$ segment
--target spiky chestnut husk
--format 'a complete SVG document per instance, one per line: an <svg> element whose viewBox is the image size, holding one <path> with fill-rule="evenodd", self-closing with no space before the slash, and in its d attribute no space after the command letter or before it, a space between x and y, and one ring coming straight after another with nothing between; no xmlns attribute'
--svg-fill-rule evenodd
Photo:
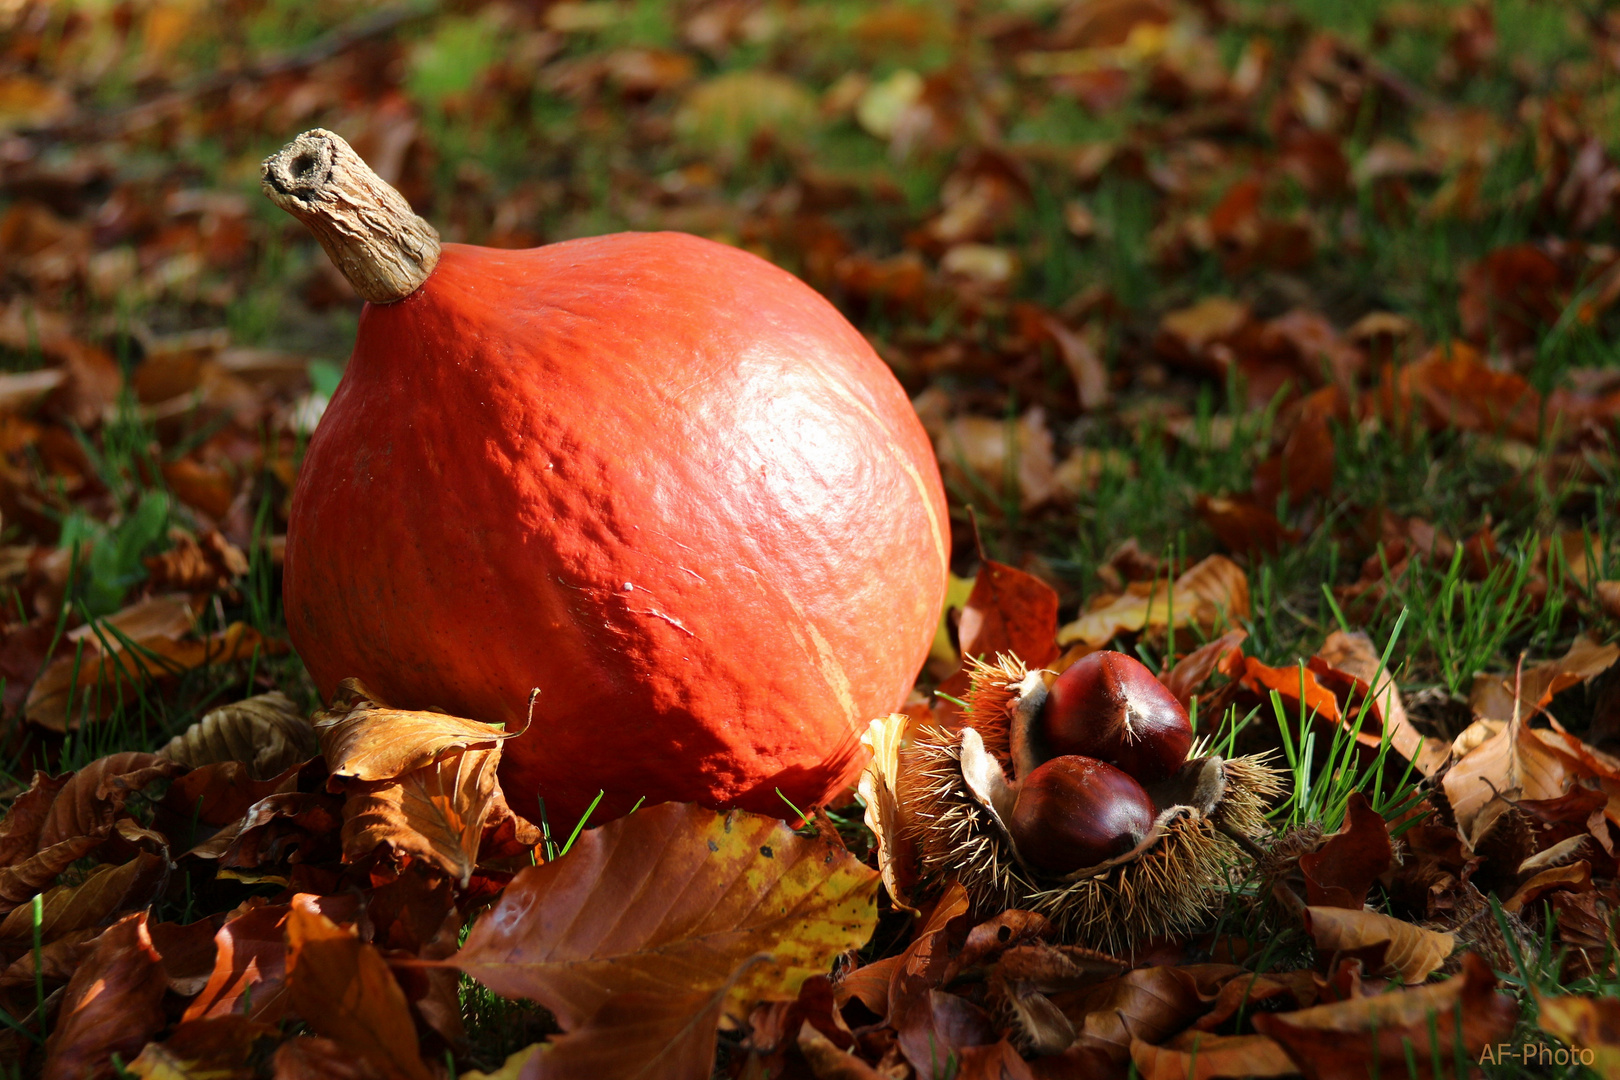
<svg viewBox="0 0 1620 1080"><path fill-rule="evenodd" d="M1259 755L1226 760L1196 757L1184 766L1185 796L1201 800L1202 805L1172 805L1158 816L1152 835L1132 853L1063 879L1041 874L1022 862L993 812L970 789L962 767L963 733L930 726L917 731L911 767L899 794L910 839L916 844L922 876L935 882L956 879L966 888L977 913L988 915L1009 908L1036 911L1050 920L1061 940L1125 955L1147 940L1196 931L1225 898L1230 876L1247 862L1246 852L1227 832L1258 842L1269 836L1263 811L1283 790L1281 775ZM1014 658L999 658L995 665L978 664L967 700L994 703L994 709L970 709L975 741L984 748L1010 746L1009 759L1019 756L1013 737L1019 717L1028 718L1030 699L1044 698L1045 685ZM1154 792L1156 801L1170 798L1172 783Z"/></svg>

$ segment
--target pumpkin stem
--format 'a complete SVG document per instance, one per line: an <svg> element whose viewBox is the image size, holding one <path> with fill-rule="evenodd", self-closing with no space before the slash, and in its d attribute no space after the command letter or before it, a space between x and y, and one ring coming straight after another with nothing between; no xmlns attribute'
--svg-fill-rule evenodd
<svg viewBox="0 0 1620 1080"><path fill-rule="evenodd" d="M262 188L271 201L297 218L314 233L332 261L363 298L374 303L389 303L411 295L427 278L438 263L441 247L437 231L413 211L402 195L377 175L341 136L323 129L313 129L300 135L262 163Z"/></svg>

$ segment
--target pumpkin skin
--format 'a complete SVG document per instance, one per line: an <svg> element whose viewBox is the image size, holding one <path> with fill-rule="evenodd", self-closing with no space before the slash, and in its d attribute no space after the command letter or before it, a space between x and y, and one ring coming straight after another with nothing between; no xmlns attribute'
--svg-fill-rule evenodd
<svg viewBox="0 0 1620 1080"><path fill-rule="evenodd" d="M530 730L505 744L500 779L514 810L535 818L542 796L553 826L568 828L605 789L595 821L627 811L640 797L784 814L777 787L800 808L823 801L846 785L864 762L858 740L870 720L900 705L925 660L946 589L949 536L944 495L930 442L899 384L860 334L821 296L788 273L746 252L681 233L607 235L514 252L448 243L426 283L400 302L366 305L349 368L310 441L293 497L285 555L284 597L291 638L324 696L353 675L390 704L523 725L530 688L541 688Z"/></svg>

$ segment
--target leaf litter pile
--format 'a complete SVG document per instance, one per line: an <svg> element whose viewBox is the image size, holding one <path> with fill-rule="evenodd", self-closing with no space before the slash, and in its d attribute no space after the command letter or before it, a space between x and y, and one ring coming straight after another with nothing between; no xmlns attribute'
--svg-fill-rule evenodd
<svg viewBox="0 0 1620 1080"><path fill-rule="evenodd" d="M1615 451L1620 319L1620 20L1600 8L1522 0L1452 5L1050 0L932 4L731 0L381 8L150 0L110 5L0 3L0 667L8 809L0 828L0 1059L8 1075L60 1077L865 1077L1620 1076L1615 844L1620 828L1620 472ZM955 580L931 658L903 712L874 720L860 793L772 818L664 803L609 822L552 822L506 802L495 773L508 731L474 719L392 708L355 682L323 703L286 643L278 580L291 484L354 334L359 301L311 243L257 197L258 162L299 129L338 130L451 239L511 248L619 229L679 228L747 247L793 271L838 303L892 366L930 432L951 494ZM1177 922L1143 875L1117 918L1078 925L1048 896L989 906L946 858L922 858L916 806L897 794L925 756L992 722L991 672L1058 671L1105 647L1137 655L1192 712L1203 753L1262 762L1279 778L1251 829L1205 815L1222 859L1194 917Z"/></svg>

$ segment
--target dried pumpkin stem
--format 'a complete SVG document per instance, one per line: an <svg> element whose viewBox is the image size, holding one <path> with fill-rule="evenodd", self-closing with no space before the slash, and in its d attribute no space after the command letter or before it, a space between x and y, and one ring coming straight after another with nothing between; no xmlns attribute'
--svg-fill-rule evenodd
<svg viewBox="0 0 1620 1080"><path fill-rule="evenodd" d="M324 129L313 129L300 135L262 163L262 190L276 205L296 217L312 231L332 261L364 299L376 303L394 302L412 294L427 278L438 263L441 247L437 230L415 213L401 194L376 174L342 137Z"/></svg>

